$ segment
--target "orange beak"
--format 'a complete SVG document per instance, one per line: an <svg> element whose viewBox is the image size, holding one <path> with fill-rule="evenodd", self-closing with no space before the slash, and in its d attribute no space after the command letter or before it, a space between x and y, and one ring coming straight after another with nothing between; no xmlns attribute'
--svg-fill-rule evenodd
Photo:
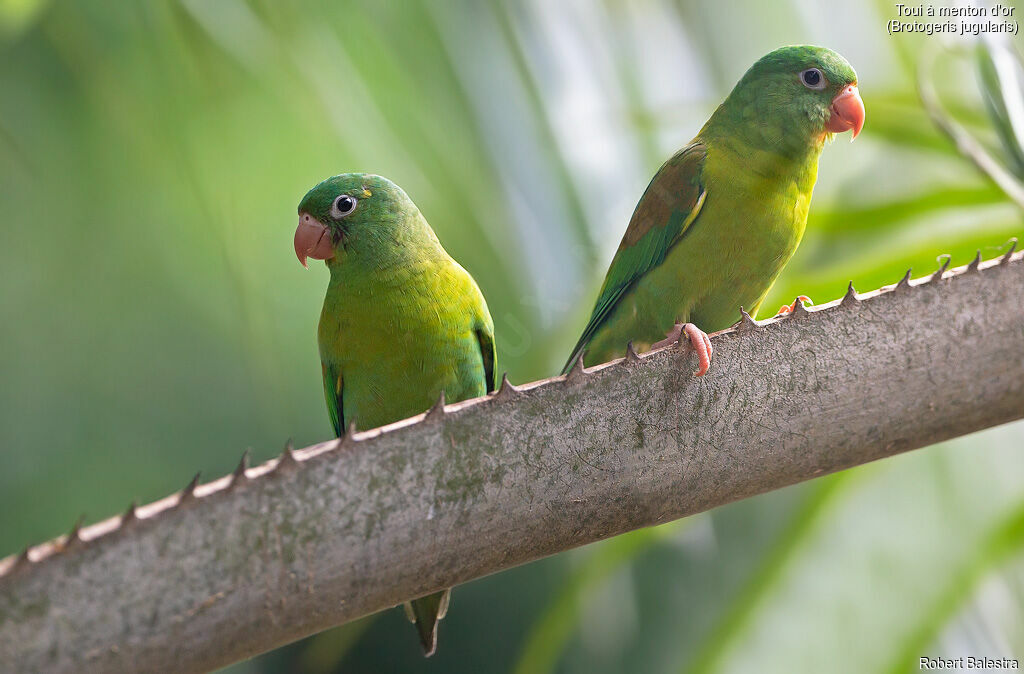
<svg viewBox="0 0 1024 674"><path fill-rule="evenodd" d="M826 130L833 133L841 133L851 129L855 139L863 127L865 119L865 109L856 84L851 84L842 91L834 98L830 107L830 117L825 126Z"/></svg>
<svg viewBox="0 0 1024 674"><path fill-rule="evenodd" d="M294 237L294 247L297 258L304 267L309 268L306 261L307 257L320 260L326 260L334 257L332 238L327 228L315 218L307 213L300 213L298 225Z"/></svg>

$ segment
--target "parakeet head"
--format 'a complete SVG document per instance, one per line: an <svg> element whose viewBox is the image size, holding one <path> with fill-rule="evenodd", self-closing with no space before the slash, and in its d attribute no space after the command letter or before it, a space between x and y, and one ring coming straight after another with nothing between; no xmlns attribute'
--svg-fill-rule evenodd
<svg viewBox="0 0 1024 674"><path fill-rule="evenodd" d="M842 56L827 48L802 45L776 49L760 59L746 72L712 119L729 119L730 132L744 134L744 140L764 148L797 152L809 146L818 145L830 134L852 131L855 138L864 125L865 111L858 89L857 75L852 67Z"/></svg>
<svg viewBox="0 0 1024 674"><path fill-rule="evenodd" d="M308 266L305 259L333 260L343 257L347 259L378 260L401 249L403 244L412 240L436 242L436 238L412 201L402 189L386 178L374 174L349 173L328 178L311 189L303 198L298 207L299 222L294 237L295 253L303 266Z"/></svg>

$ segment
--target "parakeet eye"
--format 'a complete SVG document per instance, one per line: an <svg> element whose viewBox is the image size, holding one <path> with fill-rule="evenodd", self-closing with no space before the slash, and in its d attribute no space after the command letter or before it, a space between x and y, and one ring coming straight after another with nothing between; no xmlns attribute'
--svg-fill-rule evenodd
<svg viewBox="0 0 1024 674"><path fill-rule="evenodd" d="M337 197L332 204L330 214L332 218L339 219L351 214L355 210L357 203L356 199L348 195L343 194Z"/></svg>
<svg viewBox="0 0 1024 674"><path fill-rule="evenodd" d="M816 68L810 68L800 73L800 77L803 84L807 87L813 90L820 90L824 88L827 82L820 70Z"/></svg>

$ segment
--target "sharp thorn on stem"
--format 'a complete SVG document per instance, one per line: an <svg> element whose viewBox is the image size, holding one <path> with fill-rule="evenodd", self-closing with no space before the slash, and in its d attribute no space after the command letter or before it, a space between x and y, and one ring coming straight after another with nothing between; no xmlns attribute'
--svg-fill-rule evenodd
<svg viewBox="0 0 1024 674"><path fill-rule="evenodd" d="M978 272L980 269L980 264L982 259L980 250L978 250L974 258L967 266L966 271L967 273Z"/></svg>
<svg viewBox="0 0 1024 674"><path fill-rule="evenodd" d="M1016 250L1017 245L1018 241L1017 237L1013 237L1008 241L1009 245L1008 250L1001 256L1000 261L1001 264L1009 261L1013 255Z"/></svg>
<svg viewBox="0 0 1024 674"><path fill-rule="evenodd" d="M566 376L566 382L574 382L585 376L585 371L583 362L585 353L581 351Z"/></svg>
<svg viewBox="0 0 1024 674"><path fill-rule="evenodd" d="M436 401L426 413L425 420L432 421L439 420L445 416L445 407L446 403L445 398L445 392L442 388Z"/></svg>
<svg viewBox="0 0 1024 674"><path fill-rule="evenodd" d="M247 480L246 470L249 466L249 460L251 449L247 448L241 457L241 458L232 475L231 486L238 484Z"/></svg>
<svg viewBox="0 0 1024 674"><path fill-rule="evenodd" d="M190 482L184 487L179 496L179 504L187 501L195 497L195 491L198 485L201 473L197 472Z"/></svg>
<svg viewBox="0 0 1024 674"><path fill-rule="evenodd" d="M840 305L846 305L855 302L859 301L856 290L855 289L852 280L851 280L848 285L847 291L846 292L841 300Z"/></svg>
<svg viewBox="0 0 1024 674"><path fill-rule="evenodd" d="M911 269L908 269L903 276L895 286L894 290L899 291L906 290L910 288Z"/></svg>

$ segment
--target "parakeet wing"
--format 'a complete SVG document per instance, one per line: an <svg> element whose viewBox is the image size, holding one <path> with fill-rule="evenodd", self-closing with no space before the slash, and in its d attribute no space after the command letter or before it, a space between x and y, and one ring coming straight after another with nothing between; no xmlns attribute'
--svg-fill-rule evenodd
<svg viewBox="0 0 1024 674"><path fill-rule="evenodd" d="M480 348L484 366L486 391L489 393L495 391L497 385L495 377L495 346L492 328L488 327L477 328L476 333Z"/></svg>
<svg viewBox="0 0 1024 674"><path fill-rule="evenodd" d="M638 204L606 276L590 319L562 372L569 369L593 337L627 289L648 271L662 263L671 246L679 241L698 216L706 193L701 182L701 174L706 154L706 147L698 142L685 147L668 160L655 175Z"/></svg>
<svg viewBox="0 0 1024 674"><path fill-rule="evenodd" d="M343 390L341 376L334 368L322 362L322 369L325 397L330 419L336 435L340 437L344 433L346 426L343 411Z"/></svg>

